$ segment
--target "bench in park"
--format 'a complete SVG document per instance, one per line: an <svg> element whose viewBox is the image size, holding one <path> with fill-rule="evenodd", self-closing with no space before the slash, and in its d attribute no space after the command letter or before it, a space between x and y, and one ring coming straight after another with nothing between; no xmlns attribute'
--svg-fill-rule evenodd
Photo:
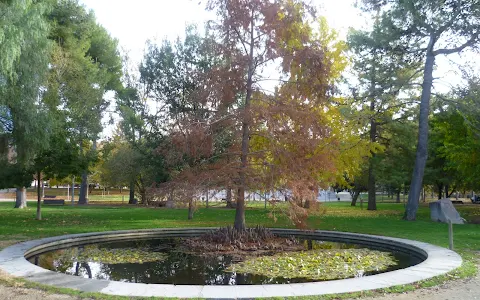
<svg viewBox="0 0 480 300"><path fill-rule="evenodd" d="M45 195L43 199L43 204L46 205L63 205L65 204L65 200L63 199L57 199L55 195Z"/></svg>

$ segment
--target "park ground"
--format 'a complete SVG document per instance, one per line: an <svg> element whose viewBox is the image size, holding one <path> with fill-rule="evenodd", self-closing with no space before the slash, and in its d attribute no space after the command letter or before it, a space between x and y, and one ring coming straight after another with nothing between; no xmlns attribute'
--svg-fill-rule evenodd
<svg viewBox="0 0 480 300"><path fill-rule="evenodd" d="M131 229L184 227L210 227L230 225L233 221L235 211L218 206L209 208L198 207L193 220L187 220L187 209L146 208L141 206L95 204L87 206L42 206L43 220L39 221L35 220L35 202L29 202L29 207L23 210L13 209L12 203L0 202L0 249L21 241L58 235L100 231ZM397 237L423 241L444 247L448 246L448 225L430 221L428 205L422 203L416 222L407 222L402 220L404 205L395 203L378 203L378 211L370 211L357 207L352 207L346 202L322 203L322 213L309 218L309 226L316 229L345 231ZM454 225L454 247L464 258L464 264L460 269L441 277L411 285L396 287L385 290L330 297L325 299L343 299L362 297L381 299L395 299L399 300L418 299L480 299L480 280L477 276L478 263L477 259L480 248L480 225L472 224ZM75 291L42 287L17 279L12 279L0 273L0 294L3 299L76 299L80 298L95 299L128 299L81 293ZM292 224L281 214L282 206L264 208L262 203L250 203L246 213L246 220L249 225L261 225L269 227L282 227L293 228ZM461 215L469 221L476 223L480 217L480 205L456 205ZM312 299L324 299L323 297L308 297Z"/></svg>

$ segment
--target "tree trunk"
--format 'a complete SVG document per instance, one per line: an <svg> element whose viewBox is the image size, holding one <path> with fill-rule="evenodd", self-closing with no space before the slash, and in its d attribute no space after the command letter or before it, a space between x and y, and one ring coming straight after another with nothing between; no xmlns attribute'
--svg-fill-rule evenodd
<svg viewBox="0 0 480 300"><path fill-rule="evenodd" d="M89 189L88 182L88 170L84 170L82 173L82 179L80 188L79 199L78 204L83 205L87 205L88 203L88 187ZM97 148L96 141L96 139L94 139L92 145L92 152L95 152Z"/></svg>
<svg viewBox="0 0 480 300"><path fill-rule="evenodd" d="M419 205L420 192L423 185L423 179L428 153L428 122L430 107L431 92L433 81L433 71L435 63L435 57L433 53L433 49L436 38L431 35L427 50L427 54L424 71L419 119L419 127L417 147L415 163L411 182L408 201L403 219L411 221L415 220Z"/></svg>
<svg viewBox="0 0 480 300"><path fill-rule="evenodd" d="M232 203L232 189L229 187L227 187L226 194L226 207L229 208L234 208L234 205Z"/></svg>
<svg viewBox="0 0 480 300"><path fill-rule="evenodd" d="M354 190L354 192L352 198L351 206L356 206L356 203L360 194L360 190Z"/></svg>
<svg viewBox="0 0 480 300"><path fill-rule="evenodd" d="M442 199L443 193L443 184L439 183L441 184L437 184L438 192L438 200Z"/></svg>
<svg viewBox="0 0 480 300"><path fill-rule="evenodd" d="M72 179L72 183L71 198L71 202L72 206L74 205L75 197L74 198L75 188L75 176L73 176Z"/></svg>
<svg viewBox="0 0 480 300"><path fill-rule="evenodd" d="M400 189L398 189L396 193L396 203L401 203L400 194Z"/></svg>
<svg viewBox="0 0 480 300"><path fill-rule="evenodd" d="M305 201L303 205L304 208L309 209L310 207L310 199L308 198L306 199L305 200Z"/></svg>
<svg viewBox="0 0 480 300"><path fill-rule="evenodd" d="M375 153L371 151L371 158L369 159L368 182L368 203L367 210L377 210L376 203L376 183L374 165ZM374 144L376 141L377 129L377 125L376 121L373 117L370 121L370 141ZM374 114L375 108L375 103L374 99L371 100L370 109L371 113Z"/></svg>
<svg viewBox="0 0 480 300"><path fill-rule="evenodd" d="M373 160L376 154L372 153L372 157L371 157L369 162L368 179L368 203L367 210L377 210L376 203L376 185L375 181L374 164Z"/></svg>
<svg viewBox="0 0 480 300"><path fill-rule="evenodd" d="M194 205L193 201L194 203L193 197L191 197L189 198L188 211L188 220L189 220L193 219L194 209Z"/></svg>
<svg viewBox="0 0 480 300"><path fill-rule="evenodd" d="M146 191L146 190L142 188L140 191L141 203L143 205L147 206L149 204L147 200Z"/></svg>
<svg viewBox="0 0 480 300"><path fill-rule="evenodd" d="M136 204L135 201L135 183L133 180L130 182L129 193L129 202L127 203L132 204Z"/></svg>
<svg viewBox="0 0 480 300"><path fill-rule="evenodd" d="M206 208L209 208L209 191L207 188L206 195Z"/></svg>
<svg viewBox="0 0 480 300"><path fill-rule="evenodd" d="M246 179L246 171L248 162L250 131L249 124L250 126L250 105L253 89L254 61L254 52L255 42L254 33L255 19L252 11L250 18L250 41L248 74L246 86L246 93L244 107L244 112L242 126L241 158L241 163L239 173L239 185L237 198L235 219L234 224L234 228L239 231L243 231L246 227L245 220L245 201Z"/></svg>
<svg viewBox="0 0 480 300"><path fill-rule="evenodd" d="M88 204L87 192L88 186L88 177L87 170L84 170L82 173L82 181L81 181L79 197L78 204L80 205L84 205Z"/></svg>
<svg viewBox="0 0 480 300"><path fill-rule="evenodd" d="M26 208L27 206L27 202L26 189L25 187L21 187L16 189L16 199L15 208Z"/></svg>
<svg viewBox="0 0 480 300"><path fill-rule="evenodd" d="M445 198L449 198L449 186L447 183L445 186Z"/></svg>
<svg viewBox="0 0 480 300"><path fill-rule="evenodd" d="M36 220L41 220L41 200L42 198L41 189L43 186L43 180L41 185L40 186L41 173L39 170L37 173L37 178L39 178L39 184L37 184L37 205L36 216Z"/></svg>

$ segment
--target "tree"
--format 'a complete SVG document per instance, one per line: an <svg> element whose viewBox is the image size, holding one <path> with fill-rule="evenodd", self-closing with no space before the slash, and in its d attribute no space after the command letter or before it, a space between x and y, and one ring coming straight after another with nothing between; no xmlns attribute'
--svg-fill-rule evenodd
<svg viewBox="0 0 480 300"><path fill-rule="evenodd" d="M185 189L178 182L187 183L190 191L207 187L222 188L236 198L236 215L234 225L237 230L245 229L245 192L250 189L287 188L293 191L290 216L298 226L305 226L307 208L315 196L319 185L326 186L342 173L358 171L358 158L369 154L364 142L359 140L358 129L345 119L332 88L346 64L342 55L345 45L337 41L334 33L329 30L324 19L315 19L315 29L309 23L313 10L302 2L278 1L208 1L208 8L217 12L218 21L210 22L204 37L187 32L185 40L174 44L163 42L161 46L150 45L140 70L142 80L150 97L156 100L161 109L152 117L147 117L149 129L165 139L158 149L167 164L172 187ZM263 70L269 66L278 67L280 78L272 79L276 84L275 91L265 91L261 83L270 80L263 77Z"/></svg>
<svg viewBox="0 0 480 300"><path fill-rule="evenodd" d="M368 138L372 144L378 144L371 153L371 157L368 162L368 178L367 182L368 194L368 210L376 210L376 179L377 153L383 151L381 146L386 140L382 137L383 127L396 120L393 115L402 115L407 105L412 103L410 98L401 97L402 94L411 97L409 92L412 88L412 81L417 79L420 69L420 63L418 58L402 52L394 53L385 48L385 40L389 39L389 30L383 27L377 14L372 31L351 30L348 37L350 49L353 53L353 73L359 83L351 83L353 106L360 106L360 111L354 115L361 123L368 122Z"/></svg>
<svg viewBox="0 0 480 300"><path fill-rule="evenodd" d="M105 91L120 89L121 63L117 47L117 41L111 38L105 29L96 23L94 13L88 12L75 0L62 0L57 3L48 17L54 25L50 37L55 43L53 54L51 60L50 76L48 84L46 98L52 107L61 107L66 117L70 121L67 125L78 145L82 147L85 141L92 141L91 151L95 151L97 138L102 129L101 121L102 115L108 105L104 97ZM79 204L87 204L87 180L88 170L83 170L82 175L82 181L79 198ZM84 155L90 156L88 149L83 149Z"/></svg>
<svg viewBox="0 0 480 300"><path fill-rule="evenodd" d="M245 192L248 186L247 178L251 180L252 168L255 161L251 151L250 140L253 135L254 121L260 108L264 109L261 104L282 101L288 109L299 109L297 116L292 113L283 120L301 115L309 109L299 103L301 92L292 84L287 84L273 97L263 97L258 85L261 80L261 70L272 61L278 60L282 68L281 73L286 75L287 79L297 83L303 89L308 79L310 85L304 92L310 93L311 104L325 102L326 82L322 80L324 72L329 68L323 57L323 49L311 36L311 29L305 21L312 10L302 2L288 2L240 1L216 0L208 2L208 9L216 11L219 18L217 23L212 27L220 44L218 46L226 63L223 66L222 77L229 81L222 88L232 92L219 101L226 103L236 103L235 121L237 121L238 143L235 152L239 153L239 162L235 183L237 187L236 212L234 226L237 230L245 229ZM278 133L285 132L296 127L301 128L301 123L291 128L285 127L285 123L275 129ZM267 110L262 121L271 116L270 122L274 120L274 115L280 113ZM313 115L303 114L307 122L315 123ZM309 124L315 133L319 127ZM302 62L305 66L299 69ZM288 97L292 100L289 104Z"/></svg>
<svg viewBox="0 0 480 300"><path fill-rule="evenodd" d="M384 126L382 137L382 143L385 147L384 151L376 156L375 171L379 179L379 184L387 189L391 195L396 194L396 201L400 203L400 195L402 188L405 193L408 186L414 160L415 151L414 147L416 136L412 134L417 128L414 122L414 117L410 118L403 118L399 120L390 122ZM412 115L407 111L404 116Z"/></svg>
<svg viewBox="0 0 480 300"><path fill-rule="evenodd" d="M50 147L36 154L31 171L35 173L38 181L37 190L37 212L36 219L41 221L41 203L40 182L45 179L58 178L64 178L71 175L79 175L88 165L91 159L85 159L81 154L80 147L76 144L74 140L69 137L63 127L59 128L56 128L55 133L51 135L49 146Z"/></svg>
<svg viewBox="0 0 480 300"><path fill-rule="evenodd" d="M27 207L26 196L26 187L30 186L33 179L32 173L27 170L23 165L18 165L18 163L12 163L5 159L0 161L0 166L2 167L2 171L0 175L0 181L1 183L0 188L8 188L15 187L17 188L16 195L15 208L23 208Z"/></svg>
<svg viewBox="0 0 480 300"><path fill-rule="evenodd" d="M445 155L455 168L461 179L463 189L480 190L480 184L478 180L480 177L480 159L478 156L478 150L480 146L480 84L480 79L476 77L467 78L467 82L466 86L456 88L453 92L453 101L447 102L451 110L451 121L444 122L440 128L445 132L444 149Z"/></svg>
<svg viewBox="0 0 480 300"><path fill-rule="evenodd" d="M37 1L21 1L14 0L0 2L1 17L0 22L0 75L0 150L1 160L5 167L6 180L2 181L2 185L7 183L11 186L17 187L17 199L15 207L21 208L26 206L26 192L25 187L30 185L32 176L29 172L34 154L47 146L48 136L48 116L43 103L38 101L41 94L40 88L44 83L50 51L50 44L47 38L49 31L49 25L45 15L50 9L49 2Z"/></svg>
<svg viewBox="0 0 480 300"><path fill-rule="evenodd" d="M479 172L478 171L479 161L476 154L479 146L478 138L480 134L480 128L478 125L478 118L480 115L478 108L478 103L480 99L478 96L478 84L475 80L469 81L466 87L457 88L449 95L440 96L436 98L436 112L430 120L430 132L431 137L429 141L429 156L425 173L425 180L436 187L436 191L439 199L443 197L450 197L452 193L459 190L475 190L479 188L478 179Z"/></svg>
<svg viewBox="0 0 480 300"><path fill-rule="evenodd" d="M133 182L134 187L132 191L136 191L140 199L140 203L146 205L150 204L152 199L147 193L149 189L154 187L156 183L165 181L164 176L166 176L164 172L163 161L156 156L153 149L141 144L133 145L122 136L116 135L110 140L102 143L101 151L101 162L99 166L99 175L104 186L127 186ZM134 204L133 200L130 204ZM135 194L132 198L135 199Z"/></svg>
<svg viewBox="0 0 480 300"><path fill-rule="evenodd" d="M149 42L148 48L140 68L140 87L136 88L137 92L131 98L130 105L122 113L124 117L125 132L130 132L131 141L135 141L135 137L131 133L138 132L136 139L138 144L146 143L156 146L159 159L164 159L171 182L162 185L162 189L169 191L169 199L173 198L173 190L177 189L176 194L179 194L178 188L184 186L183 182L188 182L191 193L184 193L186 197L191 197L188 201L190 210L189 216L192 215L194 187L206 179L198 174L192 177L191 170L206 160L206 152L201 147L207 145L201 141L205 134L199 124L208 123L213 118L220 119L227 112L226 107L219 109L217 100L213 97L209 99L203 98L202 94L206 92L201 90L202 84L208 84L208 75L218 59L212 51L213 44L209 36L202 37L194 26L187 26L184 40L178 38L173 45L165 39L160 46ZM137 91L145 90L148 97L154 100L160 109L153 114L148 114L144 108L145 104ZM208 153L215 156L223 151L228 143L228 136L222 131L223 136L216 134L216 146L208 149L214 149L215 153ZM188 139L199 137L195 143L184 143ZM143 141L138 141L139 137L143 137ZM216 184L222 184L220 179ZM217 122L219 126L225 125ZM146 127L150 128L147 132Z"/></svg>
<svg viewBox="0 0 480 300"><path fill-rule="evenodd" d="M208 105L214 113L201 122L186 118L189 130L178 142L186 150L195 154L195 177L199 178L201 173L210 178L228 178L236 198L236 213L234 225L236 230L243 230L245 226L245 192L251 188L283 185L292 191L290 218L299 226L305 226L307 209L319 186L333 182L338 173L336 169L340 164L339 154L346 146L350 133L343 140L340 122L332 122L339 115L339 107L330 104L333 75L339 70L331 67L334 54L329 52L328 38L321 33L319 29L311 27L308 21L314 11L302 2L226 1L208 1L208 8L215 11L218 16L217 22L210 23L209 29L215 39L214 48L220 60L209 72L198 78L200 83L193 99L198 103L212 103ZM274 91L265 91L260 83L269 79L263 77L262 70L269 65L278 66L280 78L276 78L277 86ZM223 137L226 143L223 151L219 151L218 137Z"/></svg>
<svg viewBox="0 0 480 300"><path fill-rule="evenodd" d="M147 136L149 132L146 125L150 125L152 129L150 132L156 131L159 127L151 125L158 123L150 121L153 118L149 114L147 102L147 87L153 88L141 81L140 74L133 69L127 53L123 55L123 83L125 87L116 93L116 98L117 110L121 118L120 127L122 137L130 144L131 154L139 155L153 152L153 149L145 149ZM137 174L128 173L131 181L125 184L129 186L129 204L135 203L135 189ZM130 170L137 170L137 168L130 168ZM142 202L146 200L143 195ZM139 151L140 147L144 150ZM137 158L136 163L140 162ZM148 168L151 166L143 166ZM146 194L141 192L141 195Z"/></svg>
<svg viewBox="0 0 480 300"><path fill-rule="evenodd" d="M0 53L2 53L0 60L0 77L1 81L0 88L5 88L7 82L17 79L21 74L18 73L18 67L27 54L33 56L32 59L36 59L38 65L30 67L43 67L46 57L48 57L48 51L43 52L38 50L45 50L49 26L45 16L49 9L49 3L30 0L26 1L14 0L9 1L4 1L0 2L0 11L2 11L2 17L0 20ZM32 52L32 50L37 50L36 56ZM31 43L24 43L27 39Z"/></svg>
<svg viewBox="0 0 480 300"><path fill-rule="evenodd" d="M385 45L394 52L401 52L421 56L425 59L419 119L419 130L415 163L406 211L404 216L404 220L415 220L418 207L425 167L428 155L428 119L430 112L430 101L432 90L435 61L438 56L454 54L477 45L480 40L480 3L475 0L445 1L427 0L428 1L410 0L405 1L395 0L380 1L376 0L363 0L366 10L381 10L381 26L389 29L391 38Z"/></svg>

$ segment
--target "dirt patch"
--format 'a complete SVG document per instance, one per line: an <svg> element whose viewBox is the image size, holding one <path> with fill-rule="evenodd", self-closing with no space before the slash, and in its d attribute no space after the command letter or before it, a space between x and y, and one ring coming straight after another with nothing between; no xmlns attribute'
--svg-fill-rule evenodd
<svg viewBox="0 0 480 300"><path fill-rule="evenodd" d="M1 250L10 246L18 243L24 240L0 240L0 250Z"/></svg>
<svg viewBox="0 0 480 300"><path fill-rule="evenodd" d="M74 297L67 295L51 294L47 292L41 290L25 288L23 282L15 280L15 278L11 276L0 270L0 299L17 300L70 300L79 299L78 297Z"/></svg>
<svg viewBox="0 0 480 300"><path fill-rule="evenodd" d="M0 294L1 299L16 300L70 300L79 299L79 298L66 295L50 294L46 292L39 290L33 289L29 289L17 287L9 287L0 285Z"/></svg>
<svg viewBox="0 0 480 300"><path fill-rule="evenodd" d="M13 235L3 236L4 235L0 236L0 250L1 250L12 245L31 239L31 238L28 237L23 235Z"/></svg>
<svg viewBox="0 0 480 300"><path fill-rule="evenodd" d="M457 300L480 299L480 279L478 276L474 278L462 280L451 281L441 285L429 288L420 289L410 292L399 294L387 294L383 296L363 298L360 299L369 300L434 300Z"/></svg>

